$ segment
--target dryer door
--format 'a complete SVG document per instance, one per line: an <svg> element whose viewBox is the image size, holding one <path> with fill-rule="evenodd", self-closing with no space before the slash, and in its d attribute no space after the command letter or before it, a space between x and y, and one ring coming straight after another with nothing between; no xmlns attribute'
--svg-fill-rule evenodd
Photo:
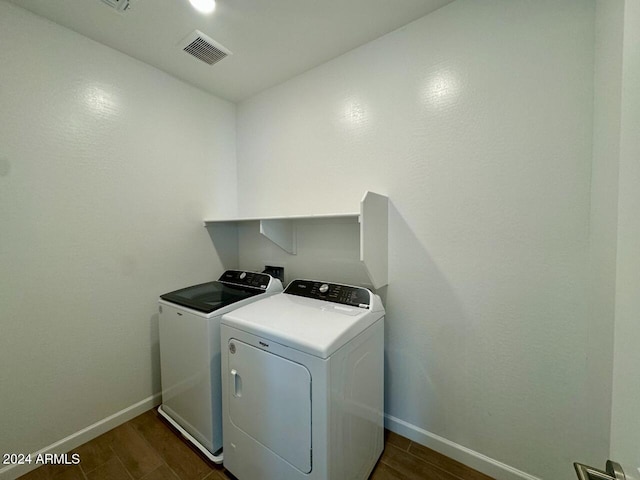
<svg viewBox="0 0 640 480"><path fill-rule="evenodd" d="M228 394L230 419L237 427L303 473L309 473L311 469L311 376L307 368L302 365L257 348L232 338L229 342L229 351L234 353L228 356L229 379Z"/></svg>

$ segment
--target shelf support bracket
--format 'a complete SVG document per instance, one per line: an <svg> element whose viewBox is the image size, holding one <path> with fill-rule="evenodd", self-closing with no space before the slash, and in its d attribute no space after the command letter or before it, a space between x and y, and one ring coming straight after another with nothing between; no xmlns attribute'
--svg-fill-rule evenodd
<svg viewBox="0 0 640 480"><path fill-rule="evenodd" d="M388 284L388 197L386 196L367 191L361 201L360 230L360 258L374 287L378 289Z"/></svg>
<svg viewBox="0 0 640 480"><path fill-rule="evenodd" d="M261 234L288 253L292 255L296 255L297 251L296 231L292 220L268 220L264 219L260 221L260 234Z"/></svg>

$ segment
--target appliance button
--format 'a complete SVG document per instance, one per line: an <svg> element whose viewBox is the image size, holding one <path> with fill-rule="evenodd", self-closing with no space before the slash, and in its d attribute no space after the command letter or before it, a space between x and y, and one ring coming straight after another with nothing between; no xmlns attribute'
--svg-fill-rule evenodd
<svg viewBox="0 0 640 480"><path fill-rule="evenodd" d="M319 288L320 293L326 293L329 289L329 288L328 284L322 284Z"/></svg>

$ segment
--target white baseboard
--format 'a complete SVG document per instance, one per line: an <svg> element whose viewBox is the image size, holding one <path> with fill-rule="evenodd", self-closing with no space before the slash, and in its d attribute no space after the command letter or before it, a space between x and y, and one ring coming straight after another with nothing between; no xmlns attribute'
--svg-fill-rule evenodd
<svg viewBox="0 0 640 480"><path fill-rule="evenodd" d="M531 475L446 439L385 413L385 427L391 431L403 436L481 472L498 480L540 480L539 478Z"/></svg>
<svg viewBox="0 0 640 480"><path fill-rule="evenodd" d="M40 454L60 454L65 453L89 441L114 428L160 404L161 400L161 394L157 393L91 425L60 440L32 454L33 459ZM13 465L0 469L0 480L13 480L42 465L32 463L24 465Z"/></svg>
<svg viewBox="0 0 640 480"><path fill-rule="evenodd" d="M385 427L394 432L462 463L498 480L541 480L538 478L460 445L385 413ZM32 454L32 457L47 453L60 454L65 453L89 441L156 406L161 403L161 394L157 393L141 401L95 423ZM32 464L30 465L13 465L0 469L0 480L14 480L41 465Z"/></svg>

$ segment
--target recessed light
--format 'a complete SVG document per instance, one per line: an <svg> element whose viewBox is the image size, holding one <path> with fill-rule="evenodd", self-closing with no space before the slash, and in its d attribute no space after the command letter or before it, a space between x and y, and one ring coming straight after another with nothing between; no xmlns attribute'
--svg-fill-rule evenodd
<svg viewBox="0 0 640 480"><path fill-rule="evenodd" d="M204 14L212 13L215 9L216 3L215 5L215 0L189 0L191 4L195 9Z"/></svg>

